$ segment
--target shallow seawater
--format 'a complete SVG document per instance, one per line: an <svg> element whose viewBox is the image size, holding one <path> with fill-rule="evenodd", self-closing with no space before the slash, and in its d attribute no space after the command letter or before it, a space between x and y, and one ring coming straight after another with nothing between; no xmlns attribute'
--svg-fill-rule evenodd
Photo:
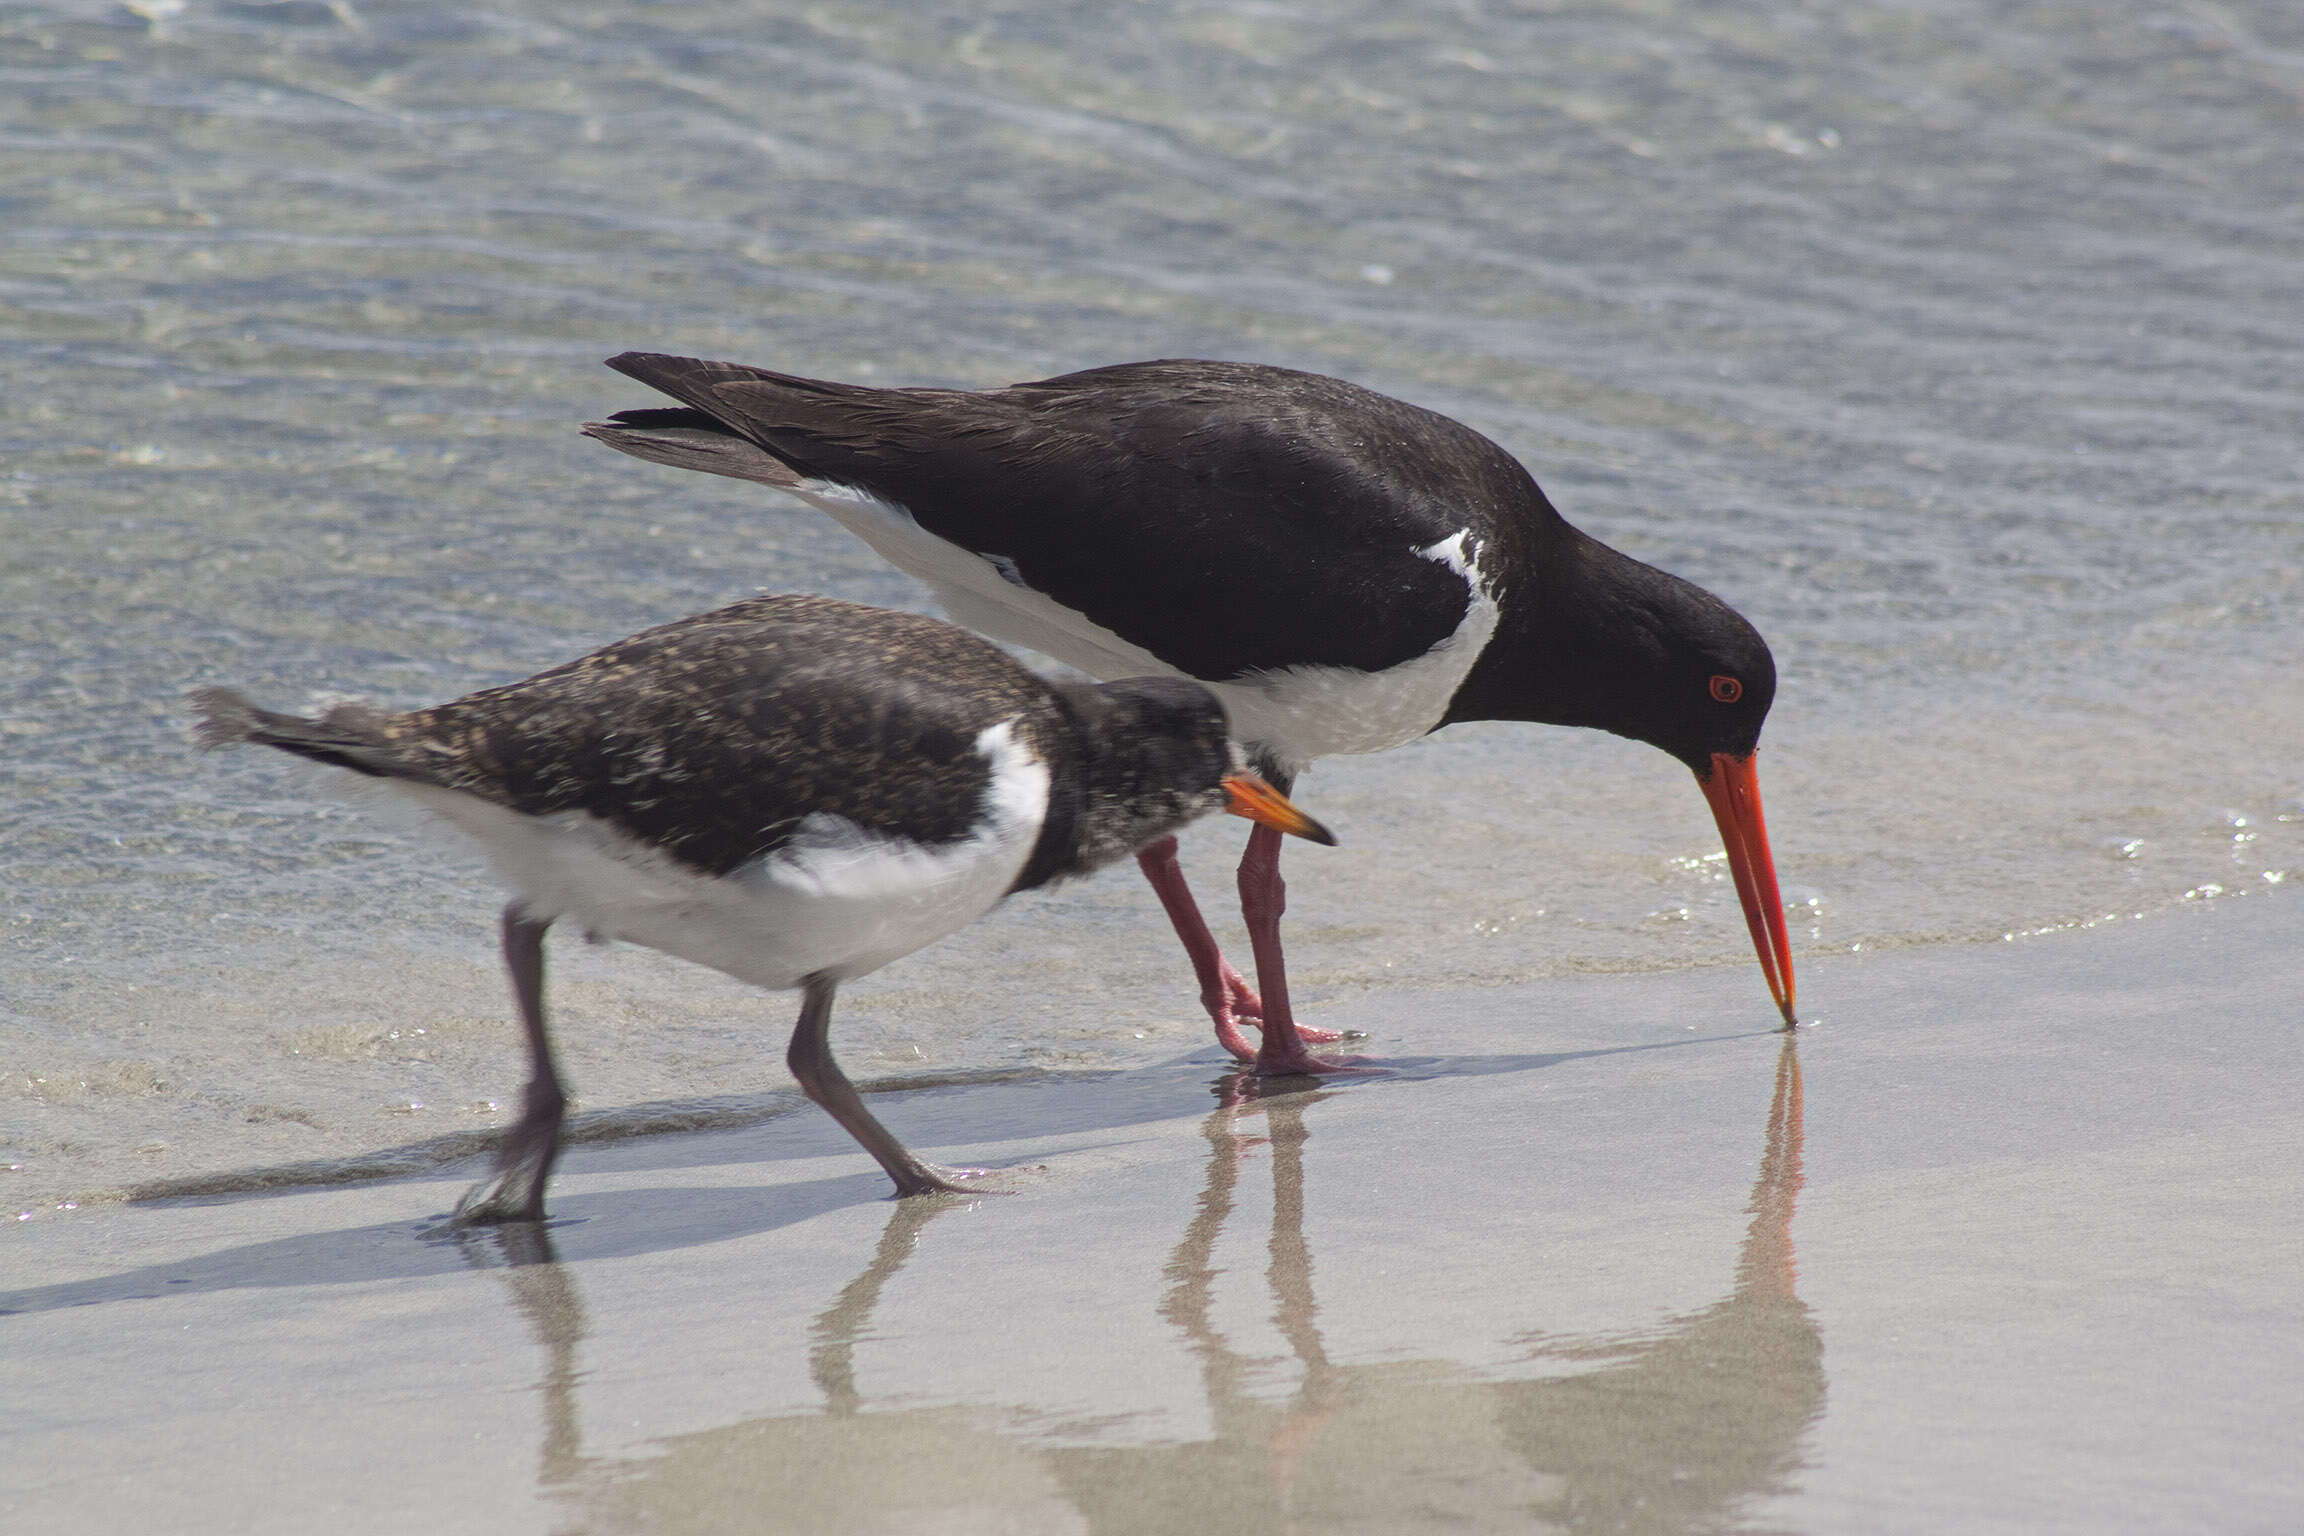
<svg viewBox="0 0 2304 1536"><path fill-rule="evenodd" d="M281 707L344 694L414 705L527 673L627 632L766 587L923 608L925 596L815 515L757 489L637 464L574 436L578 423L649 399L598 362L634 346L873 381L986 385L1140 356L1243 356L1341 374L1462 417L1515 451L1581 527L1721 592L1770 636L1783 678L1763 757L1769 816L1801 952L1985 941L2226 901L2304 876L2304 504L2294 478L2304 320L2304 165L2292 152L2304 24L2289 6L1806 6L940 5L97 3L0 5L0 647L0 913L10 937L0 1036L0 1194L27 1211L71 1192L366 1153L494 1125L520 1073L492 952L493 896L470 859L292 766L186 750L182 691L230 681ZM1566 731L1479 725L1381 757L1324 762L1299 788L1346 846L1290 852L1298 996L1627 968L1716 966L1723 1019L1770 1018L1708 818L1681 768L1646 747ZM1172 1055L1203 1028L1149 892L1121 872L1031 899L848 990L839 1040L858 1075L1024 1070ZM554 951L570 1068L590 1105L682 1104L773 1088L789 1003L640 952ZM1236 830L1194 833L1192 867L1221 908Z"/></svg>

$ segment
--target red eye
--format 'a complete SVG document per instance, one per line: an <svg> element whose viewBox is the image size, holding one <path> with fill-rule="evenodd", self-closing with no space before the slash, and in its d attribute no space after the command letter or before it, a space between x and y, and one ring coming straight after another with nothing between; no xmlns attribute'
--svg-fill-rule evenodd
<svg viewBox="0 0 2304 1536"><path fill-rule="evenodd" d="M1739 700L1743 691L1742 683L1732 675L1716 674L1709 679L1710 694L1715 700L1724 704L1733 704Z"/></svg>

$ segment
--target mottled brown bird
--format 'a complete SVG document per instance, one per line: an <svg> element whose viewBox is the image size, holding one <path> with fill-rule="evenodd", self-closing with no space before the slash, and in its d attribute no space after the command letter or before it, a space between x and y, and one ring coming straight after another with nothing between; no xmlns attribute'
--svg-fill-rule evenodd
<svg viewBox="0 0 2304 1536"><path fill-rule="evenodd" d="M941 621L814 597L761 597L647 631L526 680L406 714L344 704L313 720L261 710L228 688L196 691L201 746L252 742L376 778L472 835L514 895L502 916L502 944L532 1063L521 1117L502 1145L494 1171L458 1205L461 1222L540 1219L567 1099L548 1039L543 998L545 930L566 916L595 936L639 942L768 988L805 992L787 1060L801 1087L882 1164L902 1196L957 1188L966 1174L919 1161L868 1112L832 1057L826 1036L836 987L969 924L1011 893L1089 872L1220 808L1323 843L1334 839L1264 783L1240 772L1222 708L1204 687L1165 676L1070 686L1042 680L991 644Z"/></svg>

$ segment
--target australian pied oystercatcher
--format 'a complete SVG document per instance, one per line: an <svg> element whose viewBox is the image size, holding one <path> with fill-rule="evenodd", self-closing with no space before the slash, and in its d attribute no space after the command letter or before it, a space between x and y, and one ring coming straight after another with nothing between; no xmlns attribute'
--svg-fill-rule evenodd
<svg viewBox="0 0 2304 1536"><path fill-rule="evenodd" d="M1385 750L1462 720L1518 720L1597 728L1657 745L1691 767L1712 807L1765 978L1788 1027L1793 1020L1793 970L1753 760L1776 684L1772 654L1752 625L1713 594L1607 547L1565 522L1517 460L1457 421L1336 379L1268 366L1187 359L1122 364L989 391L870 388L676 356L626 352L608 365L682 403L621 413L584 431L637 458L766 483L822 510L935 592L952 619L1104 677L1162 670L1204 681L1226 705L1235 734L1282 791L1318 755ZM1170 838L1139 855L1191 956L1220 1041L1267 1072L1320 1070L1293 1025L1277 928L1284 901L1276 835L1254 830L1238 876L1261 998L1223 961L1184 884ZM1261 1023L1262 1048L1251 1054L1236 1024Z"/></svg>
<svg viewBox="0 0 2304 1536"><path fill-rule="evenodd" d="M566 1101L545 1025L543 935L556 918L571 917L595 937L629 939L765 987L805 991L787 1062L801 1087L881 1163L902 1195L954 1189L961 1175L917 1160L869 1112L830 1054L826 1033L836 987L965 926L1012 892L1092 871L1219 807L1324 843L1334 839L1264 783L1239 772L1221 708L1204 687L1163 675L1072 687L1042 680L990 643L938 620L808 596L760 597L644 632L532 678L407 714L343 704L312 720L261 710L229 688L196 691L201 746L254 742L379 779L477 839L514 896L502 913L502 946L531 1056L523 1110L490 1175L458 1204L460 1222L540 1219Z"/></svg>

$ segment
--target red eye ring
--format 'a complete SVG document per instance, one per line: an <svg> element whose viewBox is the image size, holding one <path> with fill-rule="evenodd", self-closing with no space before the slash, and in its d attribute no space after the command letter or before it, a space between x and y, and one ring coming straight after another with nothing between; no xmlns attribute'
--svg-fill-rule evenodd
<svg viewBox="0 0 2304 1536"><path fill-rule="evenodd" d="M1741 698L1744 687L1737 678L1724 674L1714 674L1709 681L1709 692L1716 701L1725 704L1733 704Z"/></svg>

